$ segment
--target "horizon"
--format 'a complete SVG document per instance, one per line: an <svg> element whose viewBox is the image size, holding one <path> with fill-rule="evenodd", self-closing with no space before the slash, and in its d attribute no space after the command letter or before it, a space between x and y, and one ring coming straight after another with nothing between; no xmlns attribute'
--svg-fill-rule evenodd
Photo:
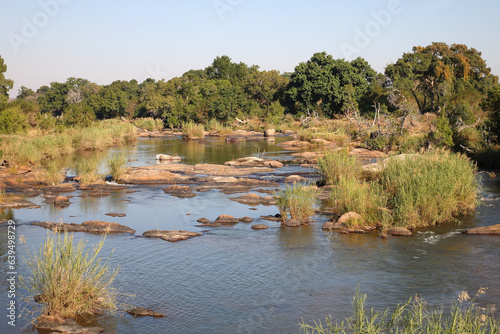
<svg viewBox="0 0 500 334"><path fill-rule="evenodd" d="M210 65L215 57L227 55L233 62L259 66L259 70L277 70L282 73L294 71L295 66L310 59L314 53L325 51L336 59L343 58L349 61L361 56L378 72L382 73L387 65L395 62L406 52L411 52L414 46L425 46L437 41L449 44L464 44L479 51L494 75L500 75L500 45L492 40L487 32L496 32L495 15L500 11L500 4L491 0L481 0L481 6L461 0L414 1L394 0L359 1L355 3L330 2L319 0L310 2L277 0L272 2L235 0L199 0L184 2L151 0L141 4L131 0L100 3L94 0L83 3L70 0L34 0L23 3L15 2L4 4L5 9L0 16L0 28L3 33L0 42L0 53L7 66L6 77L14 81L14 88L8 93L15 98L21 85L35 90L52 82L64 82L70 77L83 78L103 86L117 80L135 80L141 82L148 78L169 80L190 70L203 69Z"/></svg>

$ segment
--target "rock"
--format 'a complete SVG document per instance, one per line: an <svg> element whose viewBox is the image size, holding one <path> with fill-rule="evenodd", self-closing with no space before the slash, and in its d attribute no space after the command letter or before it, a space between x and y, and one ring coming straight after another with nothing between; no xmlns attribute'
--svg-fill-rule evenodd
<svg viewBox="0 0 500 334"><path fill-rule="evenodd" d="M297 227L301 225L301 221L296 219L290 219L285 222L285 224L286 226L291 227Z"/></svg>
<svg viewBox="0 0 500 334"><path fill-rule="evenodd" d="M388 231L388 234L395 236L411 236L412 234L412 232L406 228L402 227L394 227Z"/></svg>
<svg viewBox="0 0 500 334"><path fill-rule="evenodd" d="M88 196L95 197L103 197L111 195L111 192L99 190L97 191L92 191L88 193Z"/></svg>
<svg viewBox="0 0 500 334"><path fill-rule="evenodd" d="M267 225L263 224L255 224L251 226L252 229L259 230L268 229L269 227Z"/></svg>
<svg viewBox="0 0 500 334"><path fill-rule="evenodd" d="M69 199L69 198L62 196L58 196L53 200L55 205L58 206L63 207L67 206L71 203Z"/></svg>
<svg viewBox="0 0 500 334"><path fill-rule="evenodd" d="M300 182L304 180L305 180L305 178L301 176L297 175L291 175L287 177L286 177L284 181L284 183L291 183Z"/></svg>
<svg viewBox="0 0 500 334"><path fill-rule="evenodd" d="M201 233L193 232L182 230L174 230L170 231L166 230L161 231L159 230L150 230L143 233L144 238L145 237L156 238L160 238L163 240L171 242L175 242L177 241L184 240L197 236L201 236L202 234Z"/></svg>
<svg viewBox="0 0 500 334"><path fill-rule="evenodd" d="M63 223L55 223L47 221L43 221L45 222L37 222L31 223L31 225L38 226L58 232L64 231L69 232L88 232L86 227L80 224L76 224L72 223L71 224Z"/></svg>
<svg viewBox="0 0 500 334"><path fill-rule="evenodd" d="M237 159L237 160L225 162L224 164L225 166L242 167L259 167L280 168L284 166L281 162L273 160L266 160L261 158L255 157L251 156L253 157L246 157Z"/></svg>
<svg viewBox="0 0 500 334"><path fill-rule="evenodd" d="M464 233L468 234L477 235L496 235L500 234L500 224L495 224L497 225L493 225L487 226L474 228L466 230Z"/></svg>
<svg viewBox="0 0 500 334"><path fill-rule="evenodd" d="M239 219L232 217L234 216L224 214L219 216L218 216L216 220L214 221L215 223L224 224L235 224L239 222Z"/></svg>
<svg viewBox="0 0 500 334"><path fill-rule="evenodd" d="M276 160L269 160L265 162L264 161L264 166L272 168L282 168L284 164Z"/></svg>
<svg viewBox="0 0 500 334"><path fill-rule="evenodd" d="M264 216L260 216L261 218L269 221L277 221L275 222L281 221L282 218L280 214L275 214L277 215L270 215Z"/></svg>
<svg viewBox="0 0 500 334"><path fill-rule="evenodd" d="M161 317L165 317L165 314L153 311L153 310L140 307L136 307L134 308L126 311L126 312L134 316L142 316Z"/></svg>
<svg viewBox="0 0 500 334"><path fill-rule="evenodd" d="M105 215L113 217L126 217L126 214L122 213L106 213Z"/></svg>
<svg viewBox="0 0 500 334"><path fill-rule="evenodd" d="M157 154L156 156L156 160L159 161L179 161L183 159L179 156L175 155L174 156L162 154Z"/></svg>
<svg viewBox="0 0 500 334"><path fill-rule="evenodd" d="M251 193L252 194L248 194L237 197L229 198L229 199L237 202L241 204L254 205L274 205L276 204L276 200L270 196L262 197L257 194Z"/></svg>
<svg viewBox="0 0 500 334"><path fill-rule="evenodd" d="M54 332L76 334L87 334L100 333L104 331L104 329L99 327L85 327L78 325L75 321L71 319L67 319L51 316L42 315L38 319L35 327L39 330L47 331L51 333Z"/></svg>
<svg viewBox="0 0 500 334"><path fill-rule="evenodd" d="M340 217L337 222L339 224L341 224L345 226L349 225L350 222L353 221L357 223L362 224L364 221L362 217L358 214L354 212L347 212Z"/></svg>
<svg viewBox="0 0 500 334"><path fill-rule="evenodd" d="M253 219L247 216L241 218L239 218L239 221L245 223L250 223L254 221Z"/></svg>
<svg viewBox="0 0 500 334"><path fill-rule="evenodd" d="M277 145L289 150L301 149L312 146L312 144L308 142L304 141L296 140L292 140L294 141L288 141L277 144Z"/></svg>
<svg viewBox="0 0 500 334"><path fill-rule="evenodd" d="M12 208L16 209L21 208L26 208L33 209L40 208L40 206L33 203L27 200L21 199L22 198L15 196L14 196L6 198L4 203L0 203L0 209L7 208Z"/></svg>
<svg viewBox="0 0 500 334"><path fill-rule="evenodd" d="M207 224L212 222L208 219L204 217L201 218L196 221L199 222L201 224Z"/></svg>
<svg viewBox="0 0 500 334"><path fill-rule="evenodd" d="M81 224L87 229L87 232L94 233L131 233L131 234L135 233L135 230L123 225L118 223L99 221L86 221Z"/></svg>
<svg viewBox="0 0 500 334"><path fill-rule="evenodd" d="M175 196L179 198L191 198L197 196L192 190L189 186L184 186L172 185L165 188L163 190L164 192L173 196Z"/></svg>
<svg viewBox="0 0 500 334"><path fill-rule="evenodd" d="M319 138L315 138L310 140L311 143L318 146L323 146L332 145L335 144L327 140Z"/></svg>
<svg viewBox="0 0 500 334"><path fill-rule="evenodd" d="M276 133L275 129L266 129L264 132L264 137L268 137L275 136L276 134Z"/></svg>

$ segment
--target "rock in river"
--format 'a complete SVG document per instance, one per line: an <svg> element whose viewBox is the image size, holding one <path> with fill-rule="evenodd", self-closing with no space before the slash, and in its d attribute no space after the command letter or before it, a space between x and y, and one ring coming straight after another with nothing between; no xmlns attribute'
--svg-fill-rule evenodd
<svg viewBox="0 0 500 334"><path fill-rule="evenodd" d="M197 196L192 190L191 187L187 186L172 185L163 189L164 192L173 196L180 198L191 198Z"/></svg>
<svg viewBox="0 0 500 334"><path fill-rule="evenodd" d="M38 330L42 330L48 333L60 333L83 334L89 334L100 333L104 331L104 329L99 327L85 327L78 325L75 321L71 319L67 319L51 316L43 315L39 317L35 326Z"/></svg>
<svg viewBox="0 0 500 334"><path fill-rule="evenodd" d="M193 232L182 230L171 230L173 231L165 230L162 231L158 230L150 230L143 233L144 238L145 237L156 238L160 238L163 240L173 242L177 241L184 240L197 236L201 236L202 234L201 233Z"/></svg>
<svg viewBox="0 0 500 334"><path fill-rule="evenodd" d="M497 225L486 226L469 229L464 232L464 233L468 234L491 235L496 235L500 234L500 224L495 224Z"/></svg>
<svg viewBox="0 0 500 334"><path fill-rule="evenodd" d="M95 221L88 221L81 224L69 223L57 223L47 221L43 222L36 222L31 224L33 225L42 227L56 231L79 232L102 233L135 233L135 230L123 225L116 223L111 222Z"/></svg>
<svg viewBox="0 0 500 334"><path fill-rule="evenodd" d="M224 224L235 224L239 222L239 219L236 218L230 215L223 214L223 215L218 216L215 221L215 223Z"/></svg>
<svg viewBox="0 0 500 334"><path fill-rule="evenodd" d="M161 317L165 317L165 314L164 314L154 311L153 310L140 307L136 307L134 308L126 311L126 312L134 316L142 316Z"/></svg>

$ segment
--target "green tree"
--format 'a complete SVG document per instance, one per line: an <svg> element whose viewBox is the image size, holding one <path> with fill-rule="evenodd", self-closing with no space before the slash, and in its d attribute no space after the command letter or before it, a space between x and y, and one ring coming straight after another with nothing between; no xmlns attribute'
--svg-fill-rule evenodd
<svg viewBox="0 0 500 334"><path fill-rule="evenodd" d="M8 106L0 110L0 134L7 134L24 133L29 126L28 118L22 111L21 107L17 106Z"/></svg>
<svg viewBox="0 0 500 334"><path fill-rule="evenodd" d="M500 137L500 85L498 84L491 88L487 95L482 104L483 109L489 112L488 117L489 117L488 124L496 140L498 141Z"/></svg>
<svg viewBox="0 0 500 334"><path fill-rule="evenodd" d="M80 102L81 103L72 104L66 108L63 114L63 121L66 126L78 126L87 127L91 125L96 118L94 111L91 107L84 103Z"/></svg>
<svg viewBox="0 0 500 334"><path fill-rule="evenodd" d="M5 78L4 74L7 70L7 66L4 61L2 57L0 55L0 109L7 102L9 97L8 93L13 87L14 83L12 80Z"/></svg>

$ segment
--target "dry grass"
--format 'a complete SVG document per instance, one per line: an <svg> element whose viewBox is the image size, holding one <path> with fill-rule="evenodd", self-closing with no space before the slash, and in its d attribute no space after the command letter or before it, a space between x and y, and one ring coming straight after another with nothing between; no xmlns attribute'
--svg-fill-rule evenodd
<svg viewBox="0 0 500 334"><path fill-rule="evenodd" d="M314 206L319 195L320 191L316 186L296 183L293 186L287 185L286 188L278 193L277 204L283 221L287 221L288 217L292 219L296 219L300 221L308 221L311 216L315 214Z"/></svg>

